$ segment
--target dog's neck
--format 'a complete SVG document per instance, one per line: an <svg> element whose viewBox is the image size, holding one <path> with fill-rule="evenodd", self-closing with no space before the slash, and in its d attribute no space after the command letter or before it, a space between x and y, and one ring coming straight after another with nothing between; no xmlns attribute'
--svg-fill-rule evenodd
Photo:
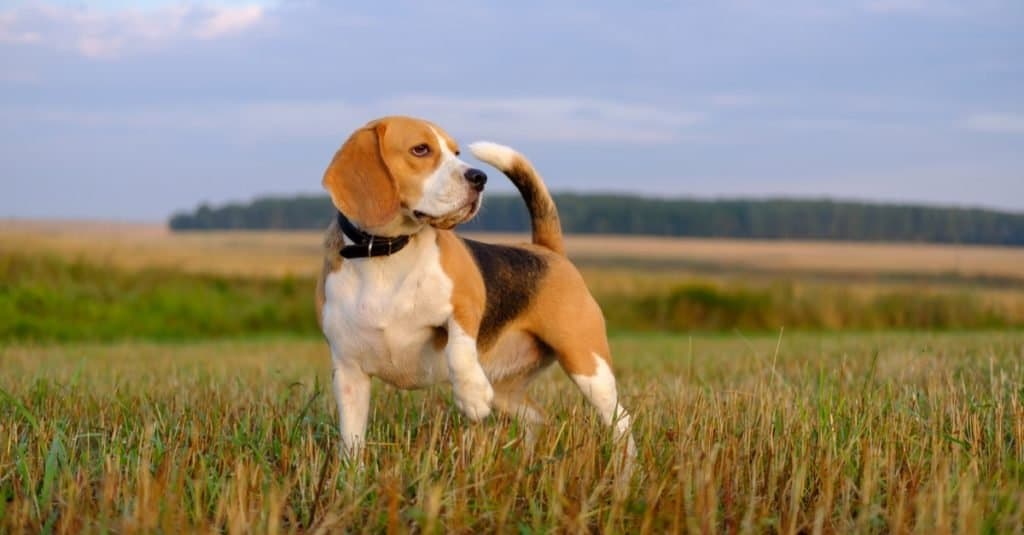
<svg viewBox="0 0 1024 535"><path fill-rule="evenodd" d="M362 288L372 288L376 291L391 291L403 285L399 281L422 276L430 271L429 266L438 262L437 230L428 226L409 236L408 244L399 252L391 255L348 259L341 256L341 249L355 243L345 235L335 221L330 226L324 241L326 260L332 266L332 270L339 270L356 279Z"/></svg>
<svg viewBox="0 0 1024 535"><path fill-rule="evenodd" d="M338 210L336 218L337 225L344 237L343 243L339 250L339 254L346 259L367 258L389 256L400 251L408 245L412 235L406 234L395 236L377 236L368 233L359 228L346 217L342 212Z"/></svg>

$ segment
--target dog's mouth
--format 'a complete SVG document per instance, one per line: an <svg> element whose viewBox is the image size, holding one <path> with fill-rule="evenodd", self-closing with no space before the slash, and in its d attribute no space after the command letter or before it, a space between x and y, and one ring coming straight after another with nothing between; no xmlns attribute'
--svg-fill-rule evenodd
<svg viewBox="0 0 1024 535"><path fill-rule="evenodd" d="M418 210L413 211L413 216L419 221L440 229L448 230L473 218L479 210L480 206L480 198L478 195L468 203L453 211L439 216L434 216Z"/></svg>

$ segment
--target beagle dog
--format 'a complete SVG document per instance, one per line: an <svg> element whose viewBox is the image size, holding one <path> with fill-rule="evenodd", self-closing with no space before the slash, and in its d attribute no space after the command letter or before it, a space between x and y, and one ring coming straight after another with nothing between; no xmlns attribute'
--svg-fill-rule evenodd
<svg viewBox="0 0 1024 535"><path fill-rule="evenodd" d="M513 246L496 245L460 238L451 229L477 215L487 176L460 159L459 146L444 130L428 121L397 116L376 119L354 132L333 157L321 181L339 212L324 237L325 257L315 296L319 323L329 345L333 363L333 381L339 413L343 455L357 454L365 442L372 376L400 388L413 389L450 381L457 407L471 422L485 419L494 408L530 423L541 422L542 412L526 393L529 382L556 360L619 438L624 438L629 456L635 453L628 414L619 403L602 312L578 272L565 256L559 218L553 200L532 165L513 149L486 141L469 146L475 157L499 169L515 184L528 206L532 222L532 243Z"/></svg>

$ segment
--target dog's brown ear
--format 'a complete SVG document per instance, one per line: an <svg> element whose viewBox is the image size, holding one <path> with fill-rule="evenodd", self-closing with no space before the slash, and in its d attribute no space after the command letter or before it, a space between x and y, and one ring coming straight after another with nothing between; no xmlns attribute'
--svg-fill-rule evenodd
<svg viewBox="0 0 1024 535"><path fill-rule="evenodd" d="M337 152L324 174L322 184L329 193L335 206L347 217L361 227L368 230L389 223L400 211L400 203L396 182L382 158L379 138L386 126L382 123L371 123L355 132Z"/></svg>

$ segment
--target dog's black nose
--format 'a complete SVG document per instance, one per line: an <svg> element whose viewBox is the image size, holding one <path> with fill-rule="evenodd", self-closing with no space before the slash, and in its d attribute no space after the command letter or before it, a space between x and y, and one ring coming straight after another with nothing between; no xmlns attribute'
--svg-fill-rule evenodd
<svg viewBox="0 0 1024 535"><path fill-rule="evenodd" d="M464 175L465 179L478 191L482 191L487 180L487 176L483 171L473 168L469 168Z"/></svg>

